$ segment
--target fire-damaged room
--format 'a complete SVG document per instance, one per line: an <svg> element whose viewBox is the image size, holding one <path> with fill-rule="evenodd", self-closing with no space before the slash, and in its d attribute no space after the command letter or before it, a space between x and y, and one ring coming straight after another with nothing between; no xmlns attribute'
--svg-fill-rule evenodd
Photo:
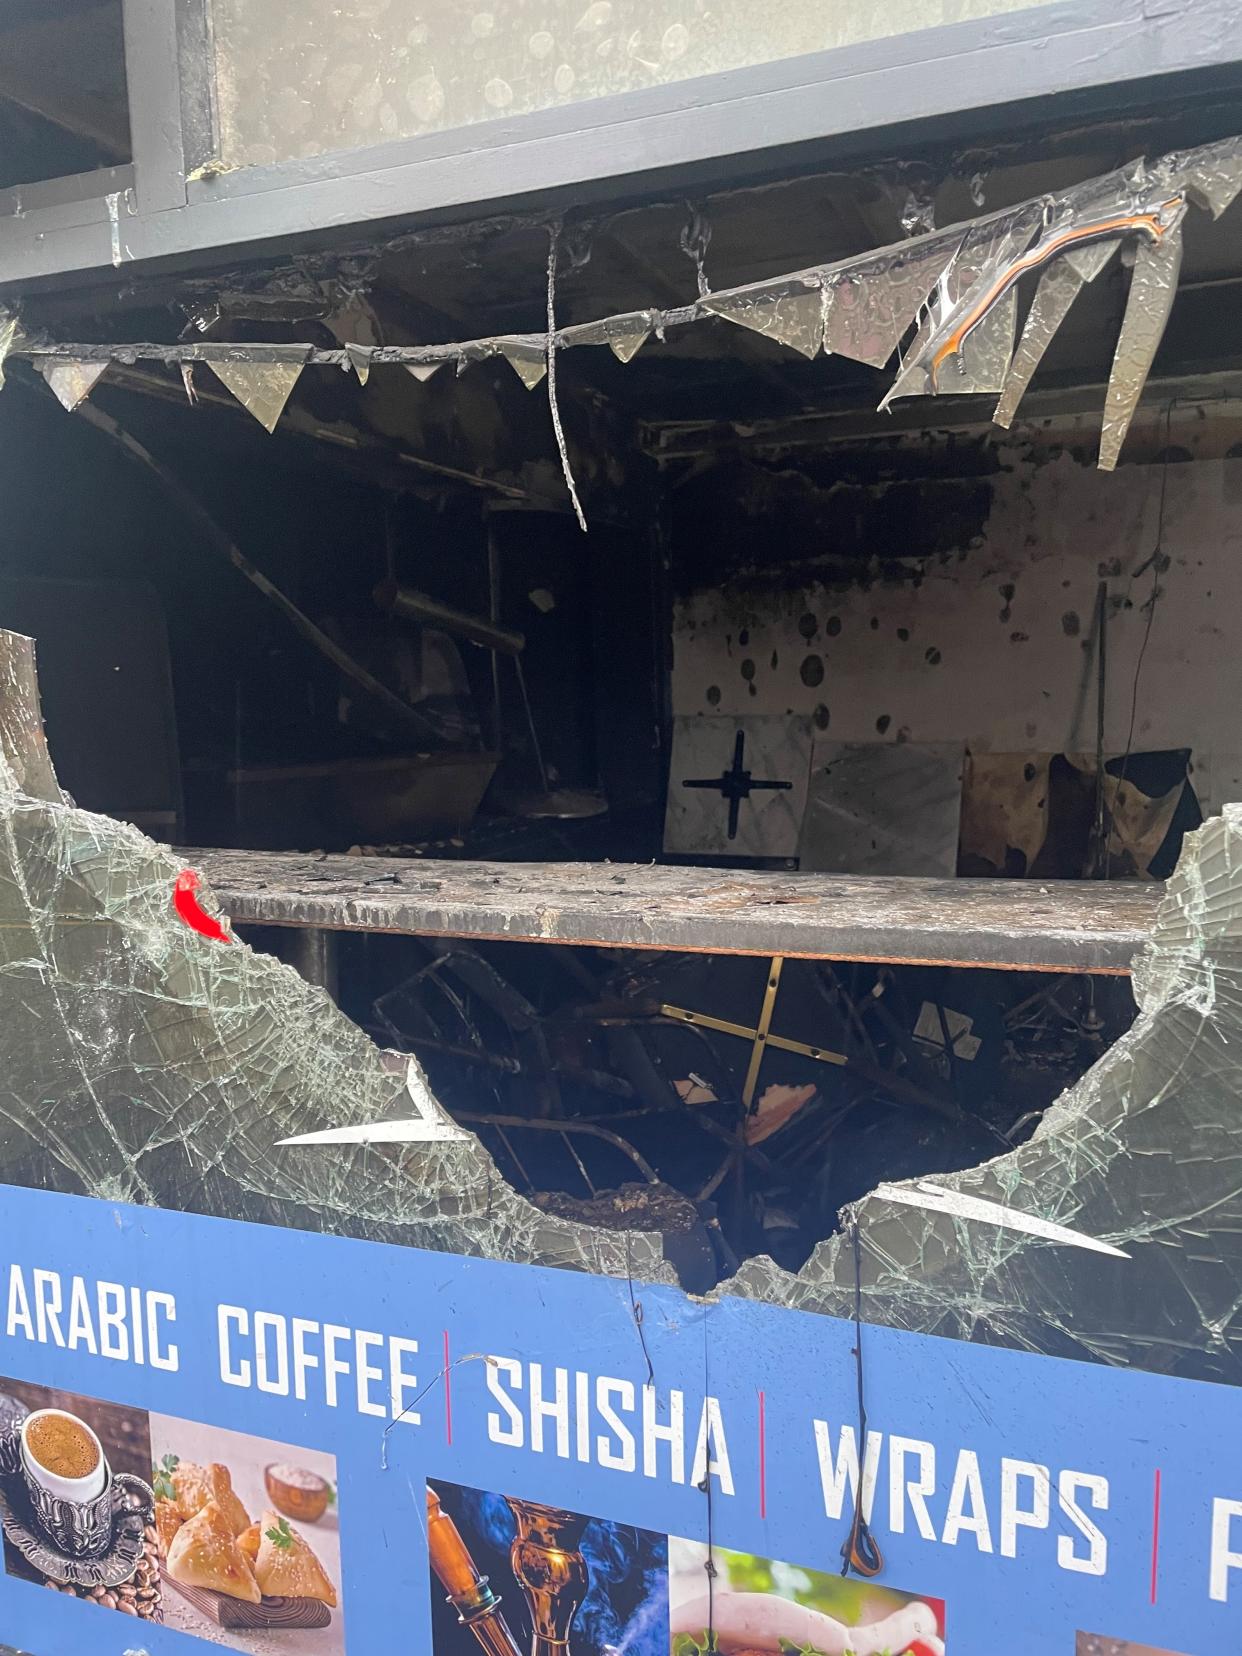
<svg viewBox="0 0 1242 1656"><path fill-rule="evenodd" d="M478 1136L513 1189L548 1214L613 1230L656 1232L683 1285L704 1292L759 1255L795 1272L868 1191L950 1174L1013 1152L1135 1020L1130 966L1188 834L1242 789L1235 617L1242 612L1242 159L1235 100L1198 98L931 144L893 137L732 175L686 174L607 200L550 199L477 219L306 237L291 248L125 270L126 205L114 199L110 274L7 289L0 427L0 622L36 640L43 715L60 785L81 808L120 819L176 852L178 920L226 946L239 940L292 965L381 1048L413 1058L458 1126Z"/></svg>

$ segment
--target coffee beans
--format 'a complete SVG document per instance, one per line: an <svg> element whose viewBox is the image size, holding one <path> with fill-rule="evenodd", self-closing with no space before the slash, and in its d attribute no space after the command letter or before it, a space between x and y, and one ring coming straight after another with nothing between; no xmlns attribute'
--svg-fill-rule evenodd
<svg viewBox="0 0 1242 1656"><path fill-rule="evenodd" d="M46 1586L67 1595L139 1618L159 1622L163 1620L157 1533L153 1525L148 1524L144 1529L144 1550L133 1575L126 1581L112 1587L77 1587L72 1584L46 1580Z"/></svg>

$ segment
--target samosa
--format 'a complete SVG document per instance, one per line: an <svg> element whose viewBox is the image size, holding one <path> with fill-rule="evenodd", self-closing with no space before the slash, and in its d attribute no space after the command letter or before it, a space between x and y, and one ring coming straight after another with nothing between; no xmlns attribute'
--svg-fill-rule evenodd
<svg viewBox="0 0 1242 1656"><path fill-rule="evenodd" d="M261 1522L261 1535L254 1573L264 1597L280 1596L320 1600L334 1609L338 1603L336 1591L315 1553L296 1530L273 1510L264 1510Z"/></svg>
<svg viewBox="0 0 1242 1656"><path fill-rule="evenodd" d="M172 1579L184 1585L208 1589L255 1604L261 1601L262 1593L250 1564L238 1546L232 1527L222 1514L214 1501L210 1501L178 1529L169 1546L165 1569Z"/></svg>

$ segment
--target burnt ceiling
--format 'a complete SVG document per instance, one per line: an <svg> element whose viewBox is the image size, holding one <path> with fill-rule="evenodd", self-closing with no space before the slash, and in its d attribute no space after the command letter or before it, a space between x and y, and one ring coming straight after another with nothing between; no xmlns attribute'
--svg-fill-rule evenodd
<svg viewBox="0 0 1242 1656"><path fill-rule="evenodd" d="M708 284L714 291L865 251L929 227L964 219L1079 182L1141 155L1224 136L1236 126L1236 104L1223 99L1072 130L1022 132L1002 146L857 157L847 171L821 171L565 214L555 306L560 327L637 307L687 304ZM546 326L548 223L535 213L422 231L374 245L326 249L245 268L143 276L72 292L36 291L22 297L23 322L63 339L244 340L428 345L489 334L538 333ZM570 428L606 416L625 443L686 423L718 422L723 442L760 423L826 411L870 422L891 376L837 356L806 361L780 344L717 318L653 339L624 367L607 351L566 352L558 367L560 398ZM303 375L281 427L285 443L326 430L349 466L372 451L375 468L403 471L402 449L474 475L479 469L479 435L493 446L510 420L522 421L525 394L504 365L472 364L459 380L357 384L352 376ZM1241 367L1242 213L1214 222L1192 214L1177 298L1155 376L1208 374ZM1130 271L1116 261L1078 300L1040 367L1035 389L1103 386L1128 293ZM178 370L147 365L109 374L110 381L161 396L203 441L230 441L245 417L237 408L215 420L187 407ZM540 410L535 459L556 462L552 434ZM196 377L204 401L230 402L202 369ZM943 425L943 409L915 418Z"/></svg>

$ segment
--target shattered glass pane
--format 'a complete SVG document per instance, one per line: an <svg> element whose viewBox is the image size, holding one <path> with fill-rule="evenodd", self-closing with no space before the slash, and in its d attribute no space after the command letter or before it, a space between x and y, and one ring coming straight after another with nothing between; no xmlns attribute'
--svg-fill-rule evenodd
<svg viewBox="0 0 1242 1656"><path fill-rule="evenodd" d="M247 363L232 361L213 361L210 365L217 376L240 402L269 432L273 432L302 370L300 364L272 363Z"/></svg>
<svg viewBox="0 0 1242 1656"><path fill-rule="evenodd" d="M280 1145L293 1135L422 1115L448 1120L407 1056L381 1052L317 990L271 957L190 931L171 903L180 862L127 824L73 808L59 792L44 749L30 640L0 636L0 1054L7 1083L0 1181L624 1278L671 1281L660 1236L558 1219L515 1194L474 1137L454 1143ZM1242 805L1190 834L1134 976L1140 1014L1132 1029L1049 1110L1030 1141L971 1170L876 1191L856 1205L862 1313L866 1320L948 1337L1202 1378L1242 1382L1242 1176L1236 1151L1238 1053L1242 1048ZM764 1258L747 1263L721 1291L842 1317L854 1314L856 1253L850 1232L821 1243L797 1275ZM1065 1226L1110 1252L1068 1246L1046 1227Z"/></svg>
<svg viewBox="0 0 1242 1656"><path fill-rule="evenodd" d="M72 412L85 399L108 367L107 361L99 362L46 358L40 364L41 371L50 388L66 410Z"/></svg>
<svg viewBox="0 0 1242 1656"><path fill-rule="evenodd" d="M1024 325L1022 335L993 418L996 423L1006 428L1011 425L1019 404L1048 347L1081 289L1102 270L1120 244L1116 238L1055 258L1043 271Z"/></svg>
<svg viewBox="0 0 1242 1656"><path fill-rule="evenodd" d="M765 335L812 358L819 352L823 338L823 307L820 292L815 289L770 297L749 292L725 297L705 296L701 303L705 309L730 321Z"/></svg>
<svg viewBox="0 0 1242 1656"><path fill-rule="evenodd" d="M0 629L0 785L8 784L30 797L59 803L62 797L45 743L35 664L35 645L32 639Z"/></svg>
<svg viewBox="0 0 1242 1656"><path fill-rule="evenodd" d="M1237 1285L1242 1256L1242 1182L1233 1148L1242 993L1242 807L1226 806L1225 813L1186 838L1182 861L1167 888L1152 939L1136 962L1135 987L1141 1014L1132 1029L1050 1109L1029 1143L980 1167L935 1179L935 1185L1068 1227L1123 1250L1129 1259L1109 1259L949 1214L869 1196L859 1206L863 1316L870 1320L945 1336L1205 1379L1242 1381L1242 1310ZM853 1314L854 1262L851 1239L845 1235L822 1243L797 1277L764 1260L750 1261L729 1284L730 1291L839 1316Z"/></svg>
<svg viewBox="0 0 1242 1656"><path fill-rule="evenodd" d="M1183 251L1181 220L1157 244L1142 243L1137 253L1126 310L1109 381L1100 446L1099 468L1108 471L1114 470L1163 334L1176 292Z"/></svg>
<svg viewBox="0 0 1242 1656"><path fill-rule="evenodd" d="M672 1282L658 1235L593 1230L547 1215L514 1193L475 1138L450 1143L281 1145L277 1141L311 1131L424 1115L450 1122L406 1054L383 1053L318 990L280 963L239 941L215 942L188 928L172 906L180 861L124 822L76 809L61 796L45 751L30 640L0 636L0 812L5 828L0 856L0 1059L4 1068L6 1129L0 1148L0 1181L467 1254ZM204 908L215 908L209 892L199 889Z"/></svg>

